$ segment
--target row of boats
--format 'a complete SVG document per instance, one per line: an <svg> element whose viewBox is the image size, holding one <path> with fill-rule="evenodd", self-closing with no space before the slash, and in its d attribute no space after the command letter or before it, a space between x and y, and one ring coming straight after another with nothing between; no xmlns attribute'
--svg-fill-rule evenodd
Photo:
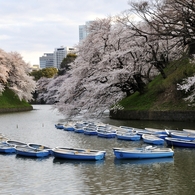
<svg viewBox="0 0 195 195"><path fill-rule="evenodd" d="M40 144L19 142L21 141L19 141L6 139L2 134L1 136L0 149L0 153L2 153L9 154L14 153L17 155L25 157L30 157L41 158L51 156L58 158L76 160L96 160L94 161L106 159L105 158L106 154L106 151L97 150L85 149L78 148L60 147L51 148ZM147 147L139 148L113 148L113 152L116 158L119 159L143 159L154 158L173 157L174 153L173 149L167 148L159 148L151 146L145 146Z"/></svg>
<svg viewBox="0 0 195 195"><path fill-rule="evenodd" d="M57 147L53 149L37 144L27 144L20 142L12 140L8 140L5 142L0 144L0 152L3 153L15 153L18 155L28 157L34 157L41 158L51 156L53 156L57 158L69 159L74 160L102 160L104 159L106 155L106 151L94 150L87 149L73 148L61 147ZM148 147L140 148L113 148L113 150L114 154L117 159L140 159L156 158L169 157L173 157L174 152L172 149L168 148L159 148L151 146L146 146Z"/></svg>
<svg viewBox="0 0 195 195"><path fill-rule="evenodd" d="M162 145L166 144L171 146L186 147L195 148L195 130L191 129L176 130L160 129L149 128L141 129L125 126L120 126L118 127L106 124L96 124L89 122L78 122L74 123L60 124L55 124L56 129L61 129L67 131L73 131L76 133L82 133L86 135L97 135L98 137L111 138L116 138L122 140L133 141L137 141L142 139L144 143L155 145Z"/></svg>
<svg viewBox="0 0 195 195"><path fill-rule="evenodd" d="M132 141L143 139L144 142L150 144L150 145L139 148L113 148L114 156L118 159L141 159L160 158L173 157L174 151L170 148L164 146L158 147L153 145L157 145L164 144L165 141L168 146L193 147L195 148L195 131L188 129L183 129L182 131L176 130L166 130L154 129L150 128L140 129L129 127L123 126L117 127L110 125L89 123L85 122L77 122L74 124L65 124L67 125L59 124L55 124L56 129L62 129L66 131L73 131L76 133L83 133L87 135L96 135L100 137L109 138L113 138L117 137L118 139ZM106 151L86 149L79 148L63 147L58 147L52 148L40 144L30 143L26 143L14 140L7 139L7 137L0 133L0 153L5 153L7 154L14 153L21 156L41 158L51 156L58 158L77 160L103 160L106 156Z"/></svg>
<svg viewBox="0 0 195 195"><path fill-rule="evenodd" d="M26 143L14 140L11 140L3 138L4 140L0 142L0 153L9 154L14 154L25 157L43 158L46 157L53 156L57 158L71 159L74 160L101 160L105 158L106 152L104 151L86 149L74 148L64 147L60 147L50 148L50 147L39 144L33 143ZM0 135L1 139L3 135Z"/></svg>

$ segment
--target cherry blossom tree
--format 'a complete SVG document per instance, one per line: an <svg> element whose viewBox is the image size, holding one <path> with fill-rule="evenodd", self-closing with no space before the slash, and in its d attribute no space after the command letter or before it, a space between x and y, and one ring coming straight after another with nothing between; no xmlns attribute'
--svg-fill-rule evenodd
<svg viewBox="0 0 195 195"><path fill-rule="evenodd" d="M0 49L0 94L4 91L6 83L7 83L8 75L9 68L6 66L7 62L7 53Z"/></svg>
<svg viewBox="0 0 195 195"><path fill-rule="evenodd" d="M30 67L29 64L25 63L20 54L16 52L13 52L7 53L2 50L0 50L0 85L1 91L2 93L5 88L6 87L10 89L18 96L20 100L24 100L28 101L32 99L32 92L34 91L36 84L34 80L33 81L33 77L29 76L30 71Z"/></svg>
<svg viewBox="0 0 195 195"><path fill-rule="evenodd" d="M129 1L130 8L127 12L126 18L131 26L136 29L139 33L143 34L154 35L158 36L161 40L171 40L177 38L177 47L184 50L190 55L195 53L195 30L194 26L195 20L195 11L194 0L154 0L150 1L146 0L144 1L135 2L133 1ZM129 14L133 14L132 13L136 14L143 21L153 30L149 31L142 29L144 28L140 29L137 24L128 19Z"/></svg>
<svg viewBox="0 0 195 195"><path fill-rule="evenodd" d="M141 40L141 36L138 40L129 29L125 29L121 24L113 24L112 18L105 19L96 21L91 27L91 32L88 36L82 43L78 45L78 53L77 57L72 65L67 77L58 89L57 97L55 93L56 102L55 106L62 112L70 116L78 114L81 112L87 116L93 116L92 113L100 117L104 111L110 108L120 100L130 94L138 90L138 91L142 92L141 86L146 82L142 78L147 78L152 66L144 62L144 57L143 53L144 51L143 42L139 43Z"/></svg>
<svg viewBox="0 0 195 195"><path fill-rule="evenodd" d="M189 95L185 98L184 99L185 101L194 102L195 98L195 76L191 76L193 77L189 77L183 80L182 84L177 84L177 89L183 91L185 91L183 92Z"/></svg>
<svg viewBox="0 0 195 195"><path fill-rule="evenodd" d="M96 116L101 116L104 111L108 109L122 109L117 102L123 98L130 95L135 92L144 93L145 85L155 77L159 72L166 79L164 69L171 60L178 59L184 50L184 44L181 44L181 36L175 36L165 33L166 28L161 35L159 32L165 28L163 25L157 26L158 16L165 17L169 10L162 6L171 1L167 0L159 4L155 4L150 8L148 3L134 4L134 10L142 16L142 21L135 24L130 18L129 12L125 12L125 15L117 17L117 21L111 17L97 20L90 26L90 33L86 39L80 43L77 47L78 52L77 57L71 65L70 70L62 77L57 77L47 83L43 84L46 93L41 96L48 102L55 102L55 107L68 116L73 116L82 113L89 117ZM162 13L160 8L164 8ZM178 25L172 25L173 28ZM171 4L168 4L170 9ZM153 2L159 3L154 0Z"/></svg>

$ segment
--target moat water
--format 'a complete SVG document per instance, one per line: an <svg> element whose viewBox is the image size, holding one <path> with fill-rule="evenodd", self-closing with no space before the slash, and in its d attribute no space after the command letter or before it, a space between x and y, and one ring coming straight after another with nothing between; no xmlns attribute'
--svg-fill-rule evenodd
<svg viewBox="0 0 195 195"><path fill-rule="evenodd" d="M52 147L60 146L77 147L95 149L106 150L106 157L103 161L90 162L82 161L60 160L53 157L38 159L20 157L14 154L10 155L0 155L0 195L7 195L69 195L117 195L121 194L136 195L161 194L170 195L192 195L195 191L195 149L181 148L174 148L175 154L173 158L168 158L149 160L119 160L115 159L112 149L114 147L138 147L146 145L141 141L122 141L115 138L111 139L100 138L96 136L89 136L61 130L57 130L53 125L59 122L66 122L65 117L54 110L48 105L33 105L34 110L26 112L3 114L0 115L0 125L1 123L0 133L4 134L11 139L17 140L29 143L29 142L38 143ZM106 117L100 121L118 126L122 125L131 126L138 128L153 127L157 128L178 129L186 128L195 129L195 123L175 122L145 121L124 121L112 120Z"/></svg>

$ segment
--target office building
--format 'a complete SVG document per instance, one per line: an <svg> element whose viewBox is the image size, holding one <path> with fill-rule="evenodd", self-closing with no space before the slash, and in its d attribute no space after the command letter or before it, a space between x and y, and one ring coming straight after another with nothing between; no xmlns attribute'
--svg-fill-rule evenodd
<svg viewBox="0 0 195 195"><path fill-rule="evenodd" d="M44 68L54 67L54 54L52 53L44 53L44 55L43 56L39 58L40 66L41 69Z"/></svg>
<svg viewBox="0 0 195 195"><path fill-rule="evenodd" d="M54 55L54 67L58 69L60 69L61 62L62 62L65 57L66 59L67 54L72 53L76 53L76 49L72 47L65 47L61 46L60 48L55 48Z"/></svg>
<svg viewBox="0 0 195 195"><path fill-rule="evenodd" d="M89 33L90 33L89 28L92 23L93 22L95 21L88 21L84 24L86 25L79 25L79 42L86 38Z"/></svg>

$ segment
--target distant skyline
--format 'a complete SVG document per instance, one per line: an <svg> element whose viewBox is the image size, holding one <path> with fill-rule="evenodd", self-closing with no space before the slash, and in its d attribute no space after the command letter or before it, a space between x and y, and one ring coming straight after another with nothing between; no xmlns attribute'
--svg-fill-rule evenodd
<svg viewBox="0 0 195 195"><path fill-rule="evenodd" d="M84 25L86 21L94 20L98 18L103 18L119 14L129 8L128 0L73 0L70 1L66 0L56 0L58 1L48 0L0 0L0 49L1 49L7 52L15 51L21 54L24 60L32 65L39 64L39 58L45 53L54 52L54 49L61 46L74 47L79 41L79 25Z"/></svg>

